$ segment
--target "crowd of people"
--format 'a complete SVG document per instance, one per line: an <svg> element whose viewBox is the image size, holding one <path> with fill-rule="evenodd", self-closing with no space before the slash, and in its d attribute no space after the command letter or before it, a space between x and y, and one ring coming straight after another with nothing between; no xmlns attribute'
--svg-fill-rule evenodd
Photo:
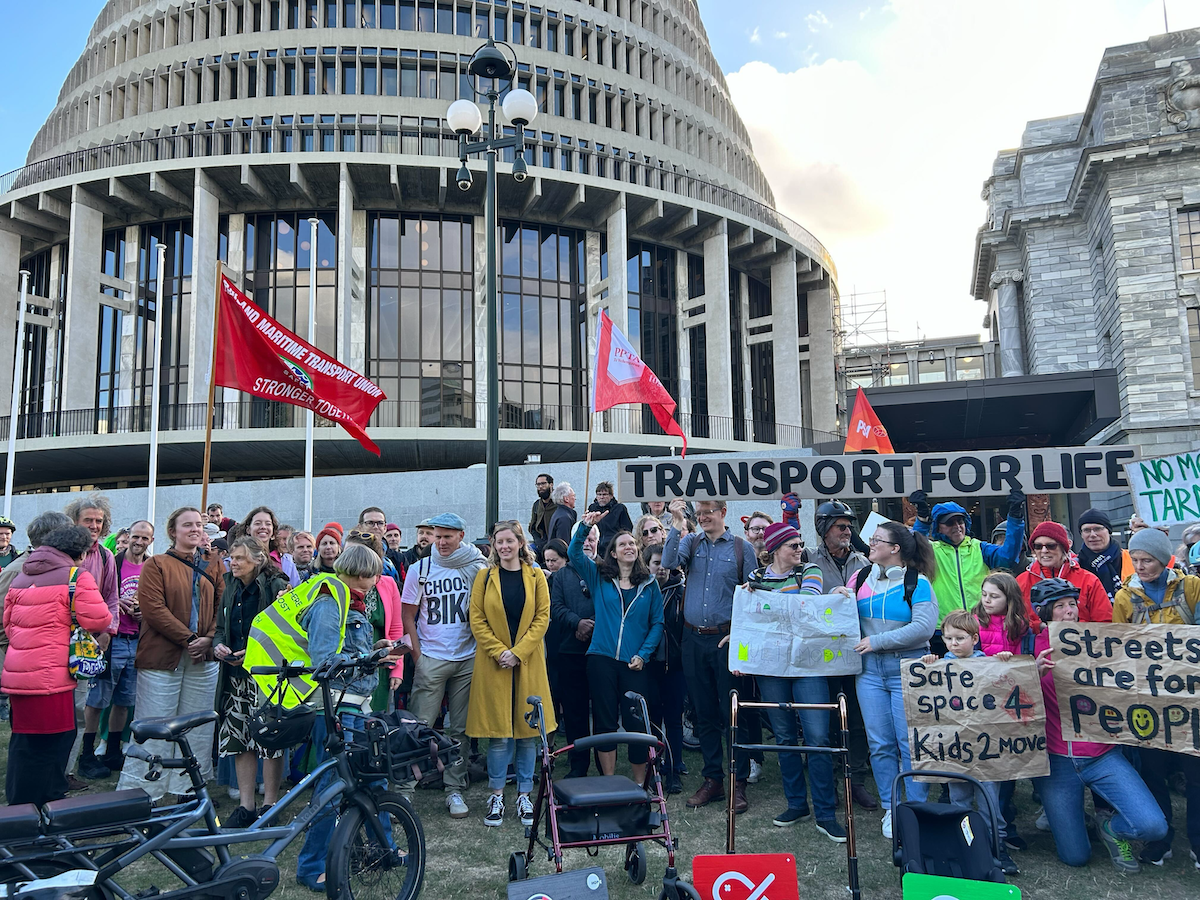
<svg viewBox="0 0 1200 900"><path fill-rule="evenodd" d="M180 770L151 781L143 762L123 756L122 736L131 718L216 710L218 722L191 733L192 746L210 779L223 770L238 805L223 824L245 828L277 800L292 754L258 746L251 723L273 682L249 675L249 667L302 658L313 662L387 646L388 666L339 686L342 727L361 730L364 715L403 707L468 748L486 739L483 824L503 824L506 786L516 775L515 818L531 825L538 734L525 720L527 696L544 697L547 729L566 740L644 725L625 692L641 693L667 748L664 778L669 793L683 793L685 735L699 747L701 766L688 809L731 800L737 813L748 811L764 760L740 751L727 773L729 690L770 702L824 703L844 692L850 712L851 796L856 809L883 809L882 834L891 838L892 779L911 762L900 675L906 659L1035 656L1048 710L1057 710L1047 621L1193 624L1200 595L1200 526L1188 530L1178 551L1163 532L1134 519L1127 548L1119 547L1107 514L1091 508L1076 523L1079 545L1060 523L1042 522L1025 538L1025 496L1014 490L996 542L976 539L966 508L913 493L914 522L880 524L865 542L851 507L831 499L815 509L816 547L806 548L799 529L799 501L789 494L774 514L757 510L731 529L724 501L645 503L635 521L606 481L580 516L572 486L542 473L528 523L501 520L479 546L467 540L464 518L450 510L421 521L411 547L380 507L365 508L351 528L331 521L314 534L285 525L264 505L235 520L218 504L172 511L159 553L153 523L142 520L114 531L109 501L95 494L39 515L26 525L28 550L16 550L14 523L0 518L1 685L11 726L6 785L9 804L54 800L119 771L118 787L140 787L157 800L189 789ZM1051 774L1033 781L1038 827L1051 832L1061 862L1081 866L1091 857L1090 829L1122 873L1172 857L1171 787L1183 790L1192 860L1200 853L1200 759L1194 756L1065 740L1054 714L1045 723ZM862 673L841 678L755 676L730 669L728 646L736 587L793 595L835 595L856 606ZM773 824L783 829L809 819L832 842L846 841L832 755L779 753L783 798ZM823 711L772 709L767 716L739 715L738 743L761 744L767 727L778 745L829 746L841 726ZM1011 851L1028 847L1018 830L1015 784L985 785L1003 813L1003 868L1018 873ZM299 882L321 891L330 813L314 822L298 865ZM470 752L440 773L449 818L470 816ZM620 763L614 746L569 754L569 777L615 773ZM94 635L108 665L94 680L74 678L69 665L83 632ZM635 781L646 778L647 749L631 745L626 756ZM316 682L295 678L293 704L313 699ZM910 779L903 787L909 799L925 799L931 787ZM971 790L954 785L948 798L969 804ZM322 735L312 734L310 762L324 753Z"/></svg>

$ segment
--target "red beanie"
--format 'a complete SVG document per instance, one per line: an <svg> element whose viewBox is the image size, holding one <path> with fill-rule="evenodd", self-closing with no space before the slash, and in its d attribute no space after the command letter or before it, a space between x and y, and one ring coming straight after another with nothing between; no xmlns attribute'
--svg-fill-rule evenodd
<svg viewBox="0 0 1200 900"><path fill-rule="evenodd" d="M344 531L343 526L336 522L330 522L326 523L323 530L329 530L335 532L340 544L344 540ZM318 544L319 542L319 536L318 538Z"/></svg>
<svg viewBox="0 0 1200 900"><path fill-rule="evenodd" d="M1045 521L1038 525L1033 531L1028 540L1031 550L1035 540L1039 537L1049 538L1058 544L1065 552L1069 552L1071 548L1071 539L1066 529L1061 525L1052 521Z"/></svg>
<svg viewBox="0 0 1200 900"><path fill-rule="evenodd" d="M340 528L336 529L332 525L328 525L316 535L316 544L319 546L323 537L328 535L334 537L340 547L343 542L343 537Z"/></svg>

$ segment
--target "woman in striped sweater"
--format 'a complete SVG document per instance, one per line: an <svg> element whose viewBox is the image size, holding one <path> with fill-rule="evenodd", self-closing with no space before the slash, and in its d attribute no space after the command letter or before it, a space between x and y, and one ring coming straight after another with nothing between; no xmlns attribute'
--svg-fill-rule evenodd
<svg viewBox="0 0 1200 900"><path fill-rule="evenodd" d="M765 590L785 595L772 603L800 602L800 595L819 595L823 592L820 566L806 561L801 536L795 528L782 522L767 525L764 535L767 564L752 573L748 587L753 590ZM846 842L846 831L837 821L835 813L837 799L831 754L808 755L813 807L818 831L835 842ZM790 826L810 815L804 772L804 754L788 751L779 755L784 792L789 806L772 821L778 827ZM758 682L763 702L829 703L829 686L825 677L794 678L759 676ZM803 710L798 713L807 746L830 746L830 715L823 710ZM769 712L777 745L798 745L797 712L774 708Z"/></svg>

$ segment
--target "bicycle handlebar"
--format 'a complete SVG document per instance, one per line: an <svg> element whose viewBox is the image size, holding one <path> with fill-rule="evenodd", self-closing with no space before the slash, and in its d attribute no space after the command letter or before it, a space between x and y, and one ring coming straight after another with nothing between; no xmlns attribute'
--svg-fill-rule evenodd
<svg viewBox="0 0 1200 900"><path fill-rule="evenodd" d="M306 665L298 660L278 666L255 666L250 669L251 675L276 676L287 678L310 674L315 680L327 680L344 671L351 669L359 669L365 671L377 669L389 655L390 648L384 647L363 656L355 657L348 660L333 660L318 666Z"/></svg>

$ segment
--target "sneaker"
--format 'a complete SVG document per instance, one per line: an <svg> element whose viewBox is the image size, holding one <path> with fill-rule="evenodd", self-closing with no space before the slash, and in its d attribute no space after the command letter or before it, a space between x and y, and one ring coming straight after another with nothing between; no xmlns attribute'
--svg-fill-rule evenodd
<svg viewBox="0 0 1200 900"><path fill-rule="evenodd" d="M884 813L881 824L881 831L884 838L890 840L893 838L892 822L892 814L890 810Z"/></svg>
<svg viewBox="0 0 1200 900"><path fill-rule="evenodd" d="M112 751L106 752L104 756L98 757L99 761L113 773L119 773L123 768L125 758L123 753L119 747Z"/></svg>
<svg viewBox="0 0 1200 900"><path fill-rule="evenodd" d="M773 820L773 824L778 827L788 827L810 816L810 809L806 806L802 808L789 808L777 816Z"/></svg>
<svg viewBox="0 0 1200 900"><path fill-rule="evenodd" d="M503 824L504 810L504 804L502 795L496 794L491 794L488 800L488 810L485 816L484 821L485 826L499 826Z"/></svg>
<svg viewBox="0 0 1200 900"><path fill-rule="evenodd" d="M828 820L817 822L817 831L836 843L847 843L847 831L835 820Z"/></svg>
<svg viewBox="0 0 1200 900"><path fill-rule="evenodd" d="M1161 867L1165 861L1172 858L1173 854L1170 843L1165 840L1159 840L1146 843L1139 855L1139 861Z"/></svg>
<svg viewBox="0 0 1200 900"><path fill-rule="evenodd" d="M1190 850L1190 856L1196 869L1200 871L1200 859L1197 854L1196 850Z"/></svg>
<svg viewBox="0 0 1200 900"><path fill-rule="evenodd" d="M676 770L677 774L682 775L680 776L689 774L689 770L685 762L680 761Z"/></svg>
<svg viewBox="0 0 1200 900"><path fill-rule="evenodd" d="M682 784L679 772L671 772L665 777L667 794L680 794L682 791Z"/></svg>
<svg viewBox="0 0 1200 900"><path fill-rule="evenodd" d="M1039 810L1039 813L1034 823L1037 830L1046 832L1050 831L1050 827L1044 807Z"/></svg>
<svg viewBox="0 0 1200 900"><path fill-rule="evenodd" d="M1116 869L1123 874L1139 872L1140 868L1138 861L1134 855L1129 841L1115 835L1111 828L1111 817L1107 817L1101 822L1099 827L1100 837L1109 853L1111 861Z"/></svg>
<svg viewBox="0 0 1200 900"><path fill-rule="evenodd" d="M755 760L751 759L749 766L749 774L747 780L749 783L753 784L758 782L762 772L762 765Z"/></svg>
<svg viewBox="0 0 1200 900"><path fill-rule="evenodd" d="M1028 849L1028 844L1026 840L1014 831L1004 836L1003 843L1010 849L1020 851L1024 851Z"/></svg>
<svg viewBox="0 0 1200 900"><path fill-rule="evenodd" d="M78 774L84 778L91 780L98 780L108 778L111 773L108 767L104 765L92 754L80 757L78 768Z"/></svg>
<svg viewBox="0 0 1200 900"><path fill-rule="evenodd" d="M523 826L532 826L534 819L534 810L533 805L527 794L519 794L517 801L517 810L520 821Z"/></svg>
<svg viewBox="0 0 1200 900"><path fill-rule="evenodd" d="M231 799L236 800L240 800L240 790L236 787L232 786L228 788L228 795Z"/></svg>
<svg viewBox="0 0 1200 900"><path fill-rule="evenodd" d="M1001 844L999 857L998 861L1001 869L1006 876L1013 876L1021 874L1019 868L1008 852L1004 844Z"/></svg>
<svg viewBox="0 0 1200 900"><path fill-rule="evenodd" d="M455 791L450 793L446 797L446 804L451 818L458 819L467 817L469 813L469 808L460 792Z"/></svg>
<svg viewBox="0 0 1200 900"><path fill-rule="evenodd" d="M693 750L697 750L701 747L699 741L690 722L685 720L683 724L683 744L686 749Z"/></svg>
<svg viewBox="0 0 1200 900"><path fill-rule="evenodd" d="M255 811L240 805L239 804L223 823L225 828L236 829L243 829L247 827L255 821L257 817Z"/></svg>

